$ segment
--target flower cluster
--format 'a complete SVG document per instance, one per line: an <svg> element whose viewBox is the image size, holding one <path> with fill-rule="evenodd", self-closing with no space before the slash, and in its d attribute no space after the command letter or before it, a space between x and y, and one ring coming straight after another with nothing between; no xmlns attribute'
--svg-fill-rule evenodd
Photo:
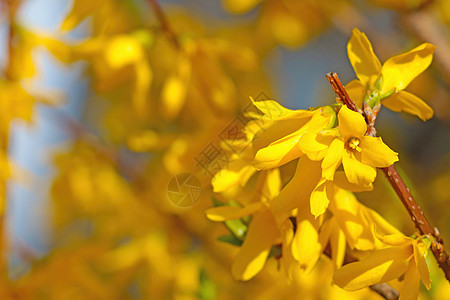
<svg viewBox="0 0 450 300"><path fill-rule="evenodd" d="M398 161L398 154L385 144L381 138L367 135L367 124L363 115L350 109L339 101L333 105L304 110L290 110L271 100L257 101L251 101L261 114L250 114L251 120L244 129L245 137L240 143L247 145L245 155L235 156L233 163L238 169L224 169L215 176L212 182L215 192L220 193L225 203L206 211L207 218L228 223L232 220L242 221L243 226L242 235L233 234L241 247L232 267L234 277L241 280L248 280L257 274L263 267L268 257L275 256L290 279L297 269L312 270L325 252L331 259L334 266L334 283L345 289L354 290L397 279L404 274L402 296L406 299L417 297L419 277L430 289L430 279L425 259L429 245L429 237L414 239L405 236L376 212L359 202L353 193L372 190L378 168L386 168ZM404 111L416 115L425 120L432 116L432 109L416 96L402 90L431 63L434 46L425 43L406 53L390 58L382 67L366 36L355 28L348 44L348 55L358 78L347 85L348 91L358 108L373 108L381 104L395 111ZM344 264L350 257L358 262ZM255 191L253 196L249 195L251 188Z"/></svg>

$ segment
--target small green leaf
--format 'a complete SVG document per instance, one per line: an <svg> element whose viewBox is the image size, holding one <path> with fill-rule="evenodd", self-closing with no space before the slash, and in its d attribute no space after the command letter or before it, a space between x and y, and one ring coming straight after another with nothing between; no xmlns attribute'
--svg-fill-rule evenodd
<svg viewBox="0 0 450 300"><path fill-rule="evenodd" d="M245 237L247 230L248 229L246 224L244 224L242 220L238 219L233 219L235 220L228 220L224 222L226 224L225 225L234 236L240 240L243 240Z"/></svg>

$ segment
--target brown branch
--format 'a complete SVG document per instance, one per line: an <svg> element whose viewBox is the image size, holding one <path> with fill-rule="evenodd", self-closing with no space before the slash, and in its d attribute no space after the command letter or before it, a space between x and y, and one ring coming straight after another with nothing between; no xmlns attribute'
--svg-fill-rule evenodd
<svg viewBox="0 0 450 300"><path fill-rule="evenodd" d="M329 81L335 92L339 98L343 103L345 105L351 109L352 110L360 113L363 114L362 110L358 108L357 107L355 103L351 100L348 94L340 80L337 75L337 73L331 72L327 74L326 73L326 77L328 81Z"/></svg>
<svg viewBox="0 0 450 300"><path fill-rule="evenodd" d="M421 235L427 235L435 238L432 244L431 249L440 267L444 272L446 278L450 283L450 259L443 246L443 241L440 237L437 229L430 226L422 211L414 199L410 191L393 165L386 168L381 168L388 180L400 199L402 203L407 210L411 218ZM374 124L379 110L379 106L372 109L367 105L364 106L364 110L361 112L356 106L354 102L350 99L336 73L328 73L327 77L335 92L345 105L354 111L359 112L364 116L368 125L368 129L366 135L376 136L376 132L374 129Z"/></svg>
<svg viewBox="0 0 450 300"><path fill-rule="evenodd" d="M396 289L392 288L389 284L385 283L381 283L379 284L375 284L371 286L370 285L370 289L378 294L382 297L388 300L395 300L399 299L400 294Z"/></svg>
<svg viewBox="0 0 450 300"><path fill-rule="evenodd" d="M177 50L181 49L180 43L179 42L177 36L172 29L169 22L159 4L156 0L148 0L148 2L152 8L161 26L161 27L166 34Z"/></svg>

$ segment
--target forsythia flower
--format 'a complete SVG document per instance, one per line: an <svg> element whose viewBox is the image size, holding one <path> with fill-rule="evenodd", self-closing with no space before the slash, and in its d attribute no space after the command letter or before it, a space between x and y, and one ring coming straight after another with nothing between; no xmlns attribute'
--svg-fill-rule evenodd
<svg viewBox="0 0 450 300"><path fill-rule="evenodd" d="M376 176L376 167L388 167L398 160L398 154L391 150L381 139L364 135L367 129L366 123L362 115L349 109L345 106L342 106L338 114L339 125L338 130L334 129L316 132L309 132L304 134L299 141L300 148L312 159L323 158L322 165L322 176L328 180L333 180L335 171L339 166L342 163L346 176L350 183L366 186L373 182ZM325 156L316 153L327 150Z"/></svg>
<svg viewBox="0 0 450 300"><path fill-rule="evenodd" d="M320 108L314 111L298 110L293 111L282 107L274 101L259 101L254 103L265 115L269 120L273 122L270 126L256 136L253 140L253 148L257 151L254 160L254 164L257 169L268 169L277 167L287 163L299 157L304 154L299 145L299 141L303 134L309 131L318 131L333 126L335 119L335 114L332 108L328 106ZM271 112L263 107L264 103L282 112L274 116L268 113Z"/></svg>
<svg viewBox="0 0 450 300"><path fill-rule="evenodd" d="M371 209L365 206L358 201L353 193L347 190L334 185L334 194L330 203L330 210L336 220L338 225L343 231L350 249L354 249L362 251L372 250L384 246L379 240L371 228L374 224L377 229L377 232L384 235L401 234L397 229L390 224L377 213ZM335 177L340 177L343 172L337 172Z"/></svg>
<svg viewBox="0 0 450 300"><path fill-rule="evenodd" d="M429 43L425 43L405 53L390 58L382 65L374 53L371 45L365 34L354 28L352 36L347 46L349 59L359 80L355 80L347 84L346 88L350 96L357 104L360 108L362 102L365 98L381 100L381 103L388 108L397 112L404 111L408 113L416 115L420 118L425 121L433 116L433 110L422 100L416 96L403 90L407 87L409 83L421 73L430 65L435 46Z"/></svg>
<svg viewBox="0 0 450 300"><path fill-rule="evenodd" d="M334 276L334 280L337 285L347 290L357 290L374 284L386 282L393 280L404 274L403 283L400 292L400 299L417 299L419 290L419 281L421 280L427 289L431 289L431 282L428 269L425 258L427 253L428 248L422 239L415 240L399 234L391 234L380 238L383 243L390 246L373 251L369 256L357 262L348 264L337 270Z"/></svg>
<svg viewBox="0 0 450 300"><path fill-rule="evenodd" d="M280 174L279 169L273 169L262 173L259 180L261 186L258 192L256 201L248 204L243 207L222 206L209 209L205 212L209 219L215 221L223 221L242 218L249 215L253 215L253 219L250 224L244 241L241 247L232 267L232 274L237 279L244 280L248 280L257 274L263 268L272 246L280 237L280 233L275 219L268 207L270 202L279 192L281 188Z"/></svg>

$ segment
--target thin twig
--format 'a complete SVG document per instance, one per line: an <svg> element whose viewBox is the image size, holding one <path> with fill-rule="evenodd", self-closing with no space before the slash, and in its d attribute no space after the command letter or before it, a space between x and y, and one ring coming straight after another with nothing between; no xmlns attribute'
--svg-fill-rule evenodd
<svg viewBox="0 0 450 300"><path fill-rule="evenodd" d="M362 110L358 108L357 108L356 104L352 101L351 100L347 92L341 82L336 73L332 72L326 74L326 77L328 81L329 81L335 92L339 98L343 103L345 105L351 109L360 113L363 114Z"/></svg>
<svg viewBox="0 0 450 300"><path fill-rule="evenodd" d="M432 244L431 249L440 267L444 272L446 278L450 283L450 259L443 246L443 241L440 237L437 228L433 229L425 217L422 211L414 199L410 191L393 165L386 168L381 168L388 180L400 199L402 203L407 210L411 218L421 235L427 235L435 238ZM369 107L365 106L362 112L357 108L354 102L350 99L336 73L328 73L327 77L335 92L341 99L344 104L354 111L361 113L365 118L368 125L368 130L366 135L375 136L374 131L369 131L370 127L374 129L374 124L379 107L373 110Z"/></svg>
<svg viewBox="0 0 450 300"><path fill-rule="evenodd" d="M177 38L177 36L174 32L169 22L159 4L156 0L147 0L150 5L152 8L161 26L161 27L175 47L178 51L181 47L180 44Z"/></svg>
<svg viewBox="0 0 450 300"><path fill-rule="evenodd" d="M389 284L385 283L381 283L379 284L375 284L371 286L370 285L370 289L378 294L387 300L395 300L399 299L400 294L396 289L392 288Z"/></svg>

